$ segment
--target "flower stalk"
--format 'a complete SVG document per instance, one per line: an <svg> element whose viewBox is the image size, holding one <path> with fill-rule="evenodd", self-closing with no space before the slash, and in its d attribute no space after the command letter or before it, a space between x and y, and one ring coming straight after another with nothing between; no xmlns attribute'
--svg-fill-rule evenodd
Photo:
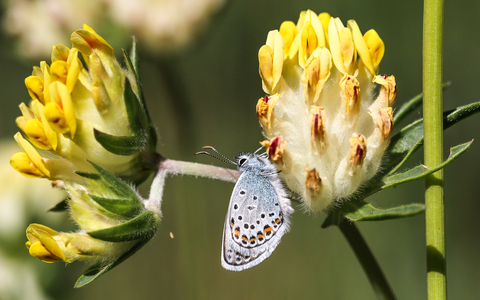
<svg viewBox="0 0 480 300"><path fill-rule="evenodd" d="M364 271L367 276L378 299L390 300L397 299L378 263L365 240L358 229L355 223L351 222L344 218L343 219L338 226L344 236L352 248Z"/></svg>
<svg viewBox="0 0 480 300"><path fill-rule="evenodd" d="M423 82L424 102L423 100L425 146L424 155L425 165L432 169L443 162L443 122L442 112L443 108L442 101L442 43L443 21L443 0L424 0L424 9L423 50ZM446 268L444 222L444 206L443 169L426 177L426 189L425 193L426 213L427 272L427 281L428 299L446 299Z"/></svg>

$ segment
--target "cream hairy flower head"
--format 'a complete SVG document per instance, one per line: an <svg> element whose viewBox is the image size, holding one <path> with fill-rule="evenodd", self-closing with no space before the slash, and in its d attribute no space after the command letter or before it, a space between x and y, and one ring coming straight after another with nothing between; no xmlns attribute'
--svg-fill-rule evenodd
<svg viewBox="0 0 480 300"><path fill-rule="evenodd" d="M384 54L384 44L374 29L369 30L363 36L355 20L349 20L346 27L340 20L325 13L318 15L310 10L302 12L296 25L290 21L283 22L279 29L268 33L266 44L259 49L259 71L266 96L257 101L257 115L268 141L261 142L268 147L267 151L282 171L281 176L291 190L299 194L310 210L319 211L327 209L340 199L347 199L377 173L392 130L393 122L391 105L396 95L395 77L378 75L379 64ZM375 89L380 84L378 96ZM270 149L281 146L280 150Z"/></svg>

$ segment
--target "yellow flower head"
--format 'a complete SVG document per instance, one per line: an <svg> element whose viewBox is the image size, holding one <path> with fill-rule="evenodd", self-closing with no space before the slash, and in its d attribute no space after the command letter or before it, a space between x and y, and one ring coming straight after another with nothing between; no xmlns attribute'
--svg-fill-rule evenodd
<svg viewBox="0 0 480 300"><path fill-rule="evenodd" d="M158 165L159 155L155 153L156 133L145 106L136 68L129 57L125 55L127 70L123 69L116 60L111 46L91 28L85 25L83 29L78 30L71 35L72 49L60 44L52 48L52 65L42 62L25 81L28 93L32 99L29 105L23 103L19 106L22 114L15 121L23 133L17 132L15 139L23 151L16 154L11 158L11 165L24 176L48 178L67 191L69 198L56 206L55 210L67 210L79 227L79 231L72 233L61 233L39 224L31 224L27 230L27 247L32 256L49 263L61 260L69 263L78 260L86 260L94 264L93 269L99 276L114 266L119 259L136 251L152 237L160 220L159 207L145 207L144 200L130 184L116 176L120 176L136 183L142 182ZM79 285L86 284L97 277L84 276ZM85 68L78 57L80 52L87 66ZM42 158L37 148L49 153Z"/></svg>
<svg viewBox="0 0 480 300"><path fill-rule="evenodd" d="M310 10L302 12L295 26L291 21L283 22L279 31L274 30L269 33L266 45L261 47L259 53L260 72L264 91L269 94L257 102L257 116L268 141L261 142L270 148L282 137L281 151L271 157L282 156L276 160L282 170L281 175L290 189L303 196L304 203L313 211L325 210L338 200L347 199L377 172L393 126L391 105L396 95L395 77L378 75L379 66L385 50L383 42L373 29L363 34L355 21L350 19L345 26L340 19L325 13L318 15ZM376 83L381 85L380 92L375 99L374 92ZM283 57L283 62L278 61L278 57Z"/></svg>
<svg viewBox="0 0 480 300"><path fill-rule="evenodd" d="M63 165L71 164L71 168L55 174L53 179L65 179L74 171L94 171L88 161L96 163L117 174L137 180L143 180L145 176L138 170L145 167L141 160L155 155L140 155L144 151L154 152L156 140L155 132L141 103L141 92L137 83L136 70L127 58L127 70L123 69L115 58L113 48L89 26L84 24L84 28L76 31L71 35L72 49L60 44L54 47L51 55L52 63L41 62L39 67L34 67L32 74L24 80L28 93L32 99L28 106L23 103L19 106L22 113L16 121L26 138L37 148L49 151L57 157L66 161ZM12 158L12 163L18 170L25 156ZM39 177L43 175L28 171L20 173ZM86 63L85 68L77 55L81 53Z"/></svg>

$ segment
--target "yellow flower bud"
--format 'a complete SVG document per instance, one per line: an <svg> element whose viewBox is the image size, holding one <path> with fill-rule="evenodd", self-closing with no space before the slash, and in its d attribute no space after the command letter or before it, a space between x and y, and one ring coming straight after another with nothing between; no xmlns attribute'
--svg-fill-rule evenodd
<svg viewBox="0 0 480 300"><path fill-rule="evenodd" d="M29 140L37 147L43 150L48 150L52 149L52 148L46 136L46 135L42 122L37 119L31 119L25 122L23 129L24 133L28 136Z"/></svg>
<svg viewBox="0 0 480 300"><path fill-rule="evenodd" d="M11 158L10 163L15 170L21 174L27 177L35 178L39 178L46 177L46 175L36 166L25 152L21 152L14 154Z"/></svg>
<svg viewBox="0 0 480 300"><path fill-rule="evenodd" d="M43 261L48 263L52 263L57 261L62 260L67 262L67 258L55 239L55 237L59 236L58 232L45 226L38 224L31 224L27 229L26 233L29 241L26 244L27 249L29 249L30 255Z"/></svg>
<svg viewBox="0 0 480 300"><path fill-rule="evenodd" d="M42 78L35 76L30 76L25 79L25 84L30 95L32 99L38 99L41 103L45 103L43 92L44 90L44 81Z"/></svg>

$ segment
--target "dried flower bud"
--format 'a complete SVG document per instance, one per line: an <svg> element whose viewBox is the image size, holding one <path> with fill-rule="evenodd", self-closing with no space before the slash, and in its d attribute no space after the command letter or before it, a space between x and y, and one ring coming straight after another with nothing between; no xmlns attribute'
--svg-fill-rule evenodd
<svg viewBox="0 0 480 300"><path fill-rule="evenodd" d="M267 140L260 142L260 144L267 148L267 152L270 159L271 160L277 162L277 161L282 162L283 160L283 156L284 150L288 143L282 136L278 136L271 139L272 140Z"/></svg>
<svg viewBox="0 0 480 300"><path fill-rule="evenodd" d="M357 115L361 105L360 88L358 80L353 76L345 75L340 82L340 86L342 91L342 95L343 101L345 105L345 111L348 116L352 116Z"/></svg>
<svg viewBox="0 0 480 300"><path fill-rule="evenodd" d="M326 121L327 116L324 108L319 106L311 106L309 110L310 117L311 135L311 140L312 142L316 141L325 142L326 135L326 131L325 127Z"/></svg>
<svg viewBox="0 0 480 300"><path fill-rule="evenodd" d="M309 194L313 195L319 192L322 186L322 181L316 169L317 168L314 168L310 170L309 171L308 166L305 166L305 178L306 176L305 185L306 189Z"/></svg>
<svg viewBox="0 0 480 300"><path fill-rule="evenodd" d="M371 112L370 114L375 122L377 123L377 127L381 134L383 139L387 139L390 135L393 129L393 111L391 107L386 107L388 108L384 108L379 111L375 112Z"/></svg>
<svg viewBox="0 0 480 300"><path fill-rule="evenodd" d="M350 175L353 175L357 167L362 166L367 152L367 146L365 137L363 135L354 133L351 139L350 140L350 164L351 168Z"/></svg>

